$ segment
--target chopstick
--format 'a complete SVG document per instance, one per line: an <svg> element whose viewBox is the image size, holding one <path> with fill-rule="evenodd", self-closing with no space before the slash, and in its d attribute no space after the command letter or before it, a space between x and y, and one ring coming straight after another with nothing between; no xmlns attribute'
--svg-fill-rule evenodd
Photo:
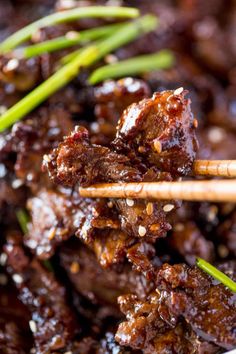
<svg viewBox="0 0 236 354"><path fill-rule="evenodd" d="M106 183L93 185L86 188L79 187L79 192L82 197L95 198L118 198L139 199L168 200L179 199L189 201L200 201L223 202L236 202L236 179L232 180L210 180L194 181L162 182L121 183Z"/></svg>
<svg viewBox="0 0 236 354"><path fill-rule="evenodd" d="M236 177L236 160L196 160L193 167L193 174L195 175L199 175L225 177Z"/></svg>

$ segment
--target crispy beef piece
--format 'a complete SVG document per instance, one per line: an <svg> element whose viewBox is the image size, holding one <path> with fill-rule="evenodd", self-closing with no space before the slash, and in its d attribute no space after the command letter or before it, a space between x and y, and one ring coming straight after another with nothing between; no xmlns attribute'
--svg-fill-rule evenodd
<svg viewBox="0 0 236 354"><path fill-rule="evenodd" d="M151 92L149 87L143 80L131 78L126 78L116 81L110 80L103 83L94 89L95 101L95 115L98 120L90 125L91 141L94 144L99 144L104 145L104 141L108 145L115 137L116 131L116 126L120 117L124 110L126 108L131 104L139 101L150 96Z"/></svg>
<svg viewBox="0 0 236 354"><path fill-rule="evenodd" d="M122 345L127 345L134 349L141 349L142 353L149 354L154 353L158 354L173 353L182 353L186 354L193 353L217 353L219 349L215 346L203 341L194 333L189 325L185 322L181 321L173 327L166 320L166 314L162 311L160 298L158 294L153 291L145 300L141 301L134 295L125 295L118 298L121 310L126 316L127 320L121 323L118 328L115 338Z"/></svg>
<svg viewBox="0 0 236 354"><path fill-rule="evenodd" d="M121 265L121 267L116 269L109 269L109 270L101 268L93 253L78 241L69 244L61 248L60 257L62 265L65 269L72 283L78 292L96 304L113 306L115 309L117 305L117 297L122 294L133 292L138 294L142 299L152 288L154 284L150 281L148 282L144 276L133 270L130 265L126 264Z"/></svg>
<svg viewBox="0 0 236 354"><path fill-rule="evenodd" d="M73 310L66 304L66 294L65 289L62 285L58 283L53 274L44 269L36 259L30 260L21 247L14 241L10 240L5 246L5 251L8 257L7 261L8 269L12 275L12 278L19 291L19 298L31 312L31 319L30 326L34 337L37 353L53 352L62 349L66 349L68 345L78 333L79 329Z"/></svg>
<svg viewBox="0 0 236 354"><path fill-rule="evenodd" d="M25 238L25 244L34 251L39 258L46 259L53 255L58 245L73 235L77 229L81 227L85 223L85 219L88 213L92 212L93 205L96 203L94 201L79 198L77 193L72 193L69 191L62 193L48 189L42 189L30 199L29 199L27 204L32 220L29 224L28 233Z"/></svg>
<svg viewBox="0 0 236 354"><path fill-rule="evenodd" d="M5 272L1 268L0 295L0 352L3 354L24 354L28 353L32 345L32 340L29 328L28 322L30 319L30 315L26 307L19 301L17 297L18 295L15 289L10 282L10 280ZM5 259L5 255L3 252L1 255L1 259ZM2 266L4 262L1 262Z"/></svg>
<svg viewBox="0 0 236 354"><path fill-rule="evenodd" d="M174 176L190 174L191 170L198 146L195 134L194 119L190 109L190 100L185 98L186 91L164 91L159 93L155 93L151 99L145 99L138 103L130 106L123 114L118 125L116 138L113 144L114 148L118 151L128 155L131 159L137 156L147 164L158 167L162 171L169 172Z"/></svg>
<svg viewBox="0 0 236 354"><path fill-rule="evenodd" d="M13 85L18 91L27 91L31 89L36 85L40 78L40 71L39 60L38 58L24 59L16 59L10 56L0 56L0 79L5 83L9 83Z"/></svg>
<svg viewBox="0 0 236 354"><path fill-rule="evenodd" d="M212 263L214 256L214 246L212 242L207 240L201 232L197 225L191 221L186 221L184 222L179 222L174 225L172 233L168 240L171 247L176 251L182 256L183 256L187 263L192 265L195 264L196 257L200 257Z"/></svg>
<svg viewBox="0 0 236 354"><path fill-rule="evenodd" d="M26 184L37 189L40 180L46 184L48 183L46 176L41 174L41 164L44 153L47 153L52 146L56 146L63 136L67 134L73 128L68 113L60 107L54 106L50 107L42 107L26 120L16 123L13 127L11 132L4 137L4 141L0 149L0 152L11 154L16 154L16 162L14 167L17 178L21 180Z"/></svg>
<svg viewBox="0 0 236 354"><path fill-rule="evenodd" d="M44 168L47 168L50 178L56 183L62 184L66 186L72 187L79 182L81 185L86 186L92 183L110 181L116 182L121 181L141 181L141 174L136 168L131 166L129 159L125 156L112 151L109 148L91 144L89 140L89 134L86 128L80 127L76 127L74 131L59 144L58 148L54 149L52 153L44 158Z"/></svg>
<svg viewBox="0 0 236 354"><path fill-rule="evenodd" d="M221 284L218 285L214 280L199 269L195 267L191 268L183 264L172 265L164 264L158 272L157 279L158 282L157 289L160 295L162 312L167 314L167 320L170 324L174 325L180 318L184 318L191 326L193 331L204 340L211 342L225 349L229 350L235 348L236 342L235 323L236 319L235 294Z"/></svg>

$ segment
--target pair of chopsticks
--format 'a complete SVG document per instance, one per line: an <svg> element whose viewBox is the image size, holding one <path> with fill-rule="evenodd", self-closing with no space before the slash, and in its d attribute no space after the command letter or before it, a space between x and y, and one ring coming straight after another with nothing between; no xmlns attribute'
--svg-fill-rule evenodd
<svg viewBox="0 0 236 354"><path fill-rule="evenodd" d="M236 202L236 179L225 180L224 178L219 180L201 180L197 181L193 180L172 182L152 182L130 183L108 183L98 184L85 188L80 187L79 192L82 197L97 198L118 198L141 199L166 200L179 199L189 201L200 201L223 202ZM196 160L193 169L194 175L205 176L230 177L236 177L236 160Z"/></svg>

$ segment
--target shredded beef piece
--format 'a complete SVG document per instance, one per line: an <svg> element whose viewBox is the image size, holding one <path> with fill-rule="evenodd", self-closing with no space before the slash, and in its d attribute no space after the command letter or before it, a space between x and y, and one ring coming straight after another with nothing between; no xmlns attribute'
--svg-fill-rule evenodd
<svg viewBox="0 0 236 354"><path fill-rule="evenodd" d="M66 186L72 187L78 183L84 186L88 185L92 183L110 181L139 181L142 179L139 171L130 165L129 159L124 155L117 154L109 149L110 148L90 144L88 130L82 127L76 127L75 129L63 142L59 144L58 148L54 149L52 153L44 158L44 167L48 169L49 175L54 182L62 184Z"/></svg>
<svg viewBox="0 0 236 354"><path fill-rule="evenodd" d="M27 204L32 220L29 226L28 233L25 239L25 244L34 251L39 258L44 259L48 258L53 255L57 246L74 234L78 227L84 223L86 215L85 212L89 213L92 209L94 202L85 199L79 198L77 193L70 193L70 191L62 193L48 189L43 189L36 193L32 199L28 199L28 204Z"/></svg>
<svg viewBox="0 0 236 354"><path fill-rule="evenodd" d="M235 324L236 318L235 295L229 290L221 284L218 285L214 280L199 269L195 267L191 268L186 265L172 265L164 264L158 273L158 292L160 293L162 310L169 315L167 317L170 324L175 324L178 319L183 318L191 325L193 331L202 338L228 350L235 348L236 342Z"/></svg>
<svg viewBox="0 0 236 354"><path fill-rule="evenodd" d="M75 336L79 330L73 310L67 305L65 288L57 282L53 274L44 269L36 259L30 260L21 247L10 240L5 247L5 251L8 257L7 264L13 280L19 291L19 298L31 312L31 328L34 337L37 353L45 353L49 351L54 351L66 348L68 344Z"/></svg>
<svg viewBox="0 0 236 354"><path fill-rule="evenodd" d="M42 107L26 120L16 123L13 127L11 132L4 137L4 141L0 148L3 153L16 154L15 172L17 177L26 184L36 188L41 178L47 185L48 183L46 176L41 174L41 165L44 153L47 153L52 146L56 146L61 139L72 129L72 124L69 118L68 112L57 106L51 106L50 108Z"/></svg>
<svg viewBox="0 0 236 354"><path fill-rule="evenodd" d="M232 255L236 256L236 211L234 211L232 215L228 218L221 224L219 226L216 232L217 232L217 236L219 240L219 241L224 248L226 247L226 252L234 254ZM229 255L226 253L226 257L227 256Z"/></svg>
<svg viewBox="0 0 236 354"><path fill-rule="evenodd" d="M1 268L0 303L0 352L3 354L24 354L28 353L32 345L32 340L29 329L28 322L30 320L30 316L26 307L19 301L17 297L18 295L14 287L10 284L10 280L5 272ZM5 279L6 284L2 284Z"/></svg>
<svg viewBox="0 0 236 354"><path fill-rule="evenodd" d="M126 78L116 81L110 80L103 83L94 89L95 101L95 115L97 119L96 122L90 124L91 142L94 144L108 145L115 137L116 131L116 126L120 117L124 110L126 108L131 104L139 101L150 96L151 92L147 84L143 80L132 78Z"/></svg>
<svg viewBox="0 0 236 354"><path fill-rule="evenodd" d="M89 299L94 303L110 305L116 306L117 302L117 298L119 295L131 292L137 293L141 297L145 297L145 295L153 286L152 281L148 282L144 276L131 269L131 266L124 264L120 268L107 270L102 268L97 261L93 253L77 241L63 247L60 252L60 256L63 267L65 268L70 279L79 293Z"/></svg>
<svg viewBox="0 0 236 354"><path fill-rule="evenodd" d="M191 172L192 165L198 148L195 134L194 119L190 109L190 100L185 98L186 91L178 93L178 91L164 91L160 93L155 93L151 99L146 99L136 104L131 105L123 114L119 122L116 138L113 145L117 151L128 154L131 158L135 154L147 164L156 166L166 172L170 172L173 176L180 175L185 175Z"/></svg>
<svg viewBox="0 0 236 354"><path fill-rule="evenodd" d="M182 353L186 354L193 353L201 353L208 349L207 353L217 353L219 348L206 342L202 342L198 336L192 331L190 326L186 322L182 321L172 327L166 320L166 316L161 307L161 299L157 293L152 292L145 300L141 301L134 295L125 295L118 298L121 310L126 316L127 320L120 324L115 338L122 345L128 345L133 349L141 349L142 353L149 354L154 353L158 354L173 353Z"/></svg>

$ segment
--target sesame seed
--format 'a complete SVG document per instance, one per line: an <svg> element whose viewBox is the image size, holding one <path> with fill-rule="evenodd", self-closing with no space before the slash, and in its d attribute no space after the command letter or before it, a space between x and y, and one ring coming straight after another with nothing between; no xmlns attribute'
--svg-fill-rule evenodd
<svg viewBox="0 0 236 354"><path fill-rule="evenodd" d="M140 237L144 237L146 233L146 228L145 227L140 225L138 229L138 232Z"/></svg>
<svg viewBox="0 0 236 354"><path fill-rule="evenodd" d="M198 126L198 120L196 118L193 120L193 124L194 128L197 128Z"/></svg>
<svg viewBox="0 0 236 354"><path fill-rule="evenodd" d="M7 111L7 107L3 105L0 105L0 115L2 115Z"/></svg>
<svg viewBox="0 0 236 354"><path fill-rule="evenodd" d="M105 62L109 64L115 63L118 62L118 58L114 55L112 54L110 54L105 57Z"/></svg>
<svg viewBox="0 0 236 354"><path fill-rule="evenodd" d="M156 223L157 224L152 224L150 227L150 231L153 232L155 232L159 230L160 228L160 224Z"/></svg>
<svg viewBox="0 0 236 354"><path fill-rule="evenodd" d="M45 154L43 157L43 160L48 163L51 161L50 157L48 157L50 156Z"/></svg>
<svg viewBox="0 0 236 354"><path fill-rule="evenodd" d="M0 265L4 266L6 264L7 258L7 254L6 253L2 253L0 256Z"/></svg>
<svg viewBox="0 0 236 354"><path fill-rule="evenodd" d="M126 200L126 204L131 207L134 205L134 200L130 199L127 198Z"/></svg>
<svg viewBox="0 0 236 354"><path fill-rule="evenodd" d="M6 275L4 274L0 274L0 285L6 285L8 281L8 279Z"/></svg>
<svg viewBox="0 0 236 354"><path fill-rule="evenodd" d="M80 268L80 266L78 262L74 261L71 263L70 269L71 273L75 274L79 272Z"/></svg>
<svg viewBox="0 0 236 354"><path fill-rule="evenodd" d="M113 207L113 202L109 201L107 204L108 207L111 208Z"/></svg>
<svg viewBox="0 0 236 354"><path fill-rule="evenodd" d="M174 92L174 95L178 95L182 93L184 89L182 88L184 87L179 87L181 88L177 88Z"/></svg>
<svg viewBox="0 0 236 354"><path fill-rule="evenodd" d="M70 351L68 351L63 354L74 354Z"/></svg>
<svg viewBox="0 0 236 354"><path fill-rule="evenodd" d="M208 139L213 143L217 143L221 142L224 138L225 134L224 130L222 128L214 127L210 129L208 133Z"/></svg>
<svg viewBox="0 0 236 354"><path fill-rule="evenodd" d="M74 31L70 31L66 33L65 37L68 39L73 39L71 40L76 39L77 39L81 36L80 35L78 32Z"/></svg>
<svg viewBox="0 0 236 354"><path fill-rule="evenodd" d="M174 206L173 204L166 204L163 208L164 212L171 212L169 211L173 210Z"/></svg>
<svg viewBox="0 0 236 354"><path fill-rule="evenodd" d="M18 274L13 274L13 276L12 277L15 283L20 284L24 281L23 280L22 276L21 276Z"/></svg>
<svg viewBox="0 0 236 354"><path fill-rule="evenodd" d="M154 207L153 209L153 203L149 202L146 207L147 216L148 214L149 216L152 215Z"/></svg>
<svg viewBox="0 0 236 354"><path fill-rule="evenodd" d="M162 145L160 141L156 139L155 141L154 139L154 149L155 149L157 153L161 153L162 151Z"/></svg>
<svg viewBox="0 0 236 354"><path fill-rule="evenodd" d="M35 333L37 331L37 327L35 321L31 320L29 322L29 326L32 332Z"/></svg>
<svg viewBox="0 0 236 354"><path fill-rule="evenodd" d="M19 179L16 179L12 181L12 187L13 189L17 189L23 185L23 180Z"/></svg>
<svg viewBox="0 0 236 354"><path fill-rule="evenodd" d="M139 146L138 148L138 152L143 153L145 152L145 148L143 146Z"/></svg>
<svg viewBox="0 0 236 354"><path fill-rule="evenodd" d="M51 240L55 237L56 233L56 228L55 227L50 230L48 235L48 239Z"/></svg>
<svg viewBox="0 0 236 354"><path fill-rule="evenodd" d="M5 71L12 71L18 67L19 66L19 62L18 59L14 58L10 60L9 60L5 68Z"/></svg>
<svg viewBox="0 0 236 354"><path fill-rule="evenodd" d="M35 354L36 353L36 349L35 348L31 348L30 351L31 354Z"/></svg>

